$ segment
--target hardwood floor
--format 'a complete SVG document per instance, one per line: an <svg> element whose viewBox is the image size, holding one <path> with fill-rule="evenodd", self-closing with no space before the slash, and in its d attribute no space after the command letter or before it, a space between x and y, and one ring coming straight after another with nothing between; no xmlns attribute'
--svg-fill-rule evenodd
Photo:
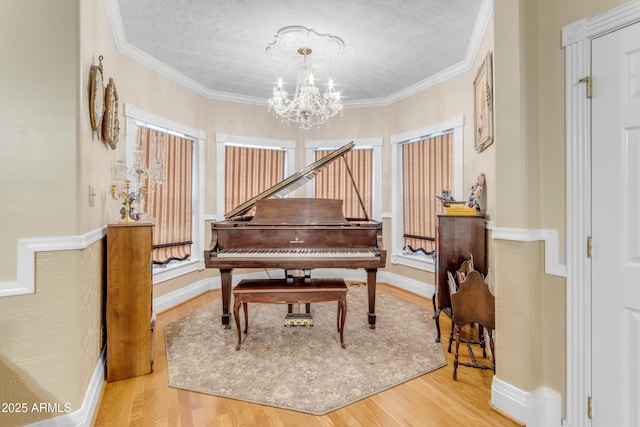
<svg viewBox="0 0 640 427"><path fill-rule="evenodd" d="M220 297L220 290L209 292L157 316L154 338L154 372L148 375L105 384L100 402L92 426L166 426L170 427L203 426L382 426L521 426L490 407L490 391L493 372L459 366L457 382L452 380L453 353L446 353L451 322L447 316L442 315L440 321L447 366L323 416L317 416L172 388L168 386L164 338L165 325ZM380 284L377 289L431 311L431 301L388 285ZM469 360L468 353L461 347L460 360Z"/></svg>

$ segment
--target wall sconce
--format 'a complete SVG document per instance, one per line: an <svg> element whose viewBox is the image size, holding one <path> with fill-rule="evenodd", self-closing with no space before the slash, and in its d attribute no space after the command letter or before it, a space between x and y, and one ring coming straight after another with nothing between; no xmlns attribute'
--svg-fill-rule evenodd
<svg viewBox="0 0 640 427"><path fill-rule="evenodd" d="M149 168L147 164L147 158L144 140L146 133L143 129L140 143L133 148L133 160L130 168L122 157L117 157L112 166L112 183L110 187L110 194L114 200L122 200L123 206L120 211L121 216L120 223L128 223L138 221L144 208L143 201L147 191L147 181L155 190L155 186L164 182L164 165L162 159L164 136L159 136L161 141L157 142L157 136L152 132L152 142L150 146L155 151Z"/></svg>

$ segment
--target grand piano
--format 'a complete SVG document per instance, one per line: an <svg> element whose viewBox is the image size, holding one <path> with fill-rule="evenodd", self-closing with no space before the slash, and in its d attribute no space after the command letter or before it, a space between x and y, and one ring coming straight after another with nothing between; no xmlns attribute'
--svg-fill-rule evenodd
<svg viewBox="0 0 640 427"><path fill-rule="evenodd" d="M286 198L282 197L311 179L333 160L343 157L354 145L352 141L228 212L225 216L225 220L212 223L211 243L204 255L206 268L219 268L221 278L222 296L222 325L230 327L230 305L232 281L232 269L237 268L273 268L284 269L288 279L291 271L302 270L310 280L310 271L315 268L364 268L367 273L368 303L368 325L373 329L376 323L375 304L376 276L378 268L384 268L386 261L386 252L382 243L382 224L369 218L348 166L346 167L363 210L365 219L348 219L343 216L342 199Z"/></svg>

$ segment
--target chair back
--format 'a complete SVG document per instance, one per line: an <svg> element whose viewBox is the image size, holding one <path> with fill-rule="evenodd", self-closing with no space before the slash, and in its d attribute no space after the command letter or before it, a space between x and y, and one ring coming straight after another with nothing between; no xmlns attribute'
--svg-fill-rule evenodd
<svg viewBox="0 0 640 427"><path fill-rule="evenodd" d="M489 291L488 285L484 281L482 276L477 270L471 270L466 275L466 279L462 282L458 291L451 295L451 299L454 323L459 326L469 323L477 323L490 330L495 330L495 298Z"/></svg>
<svg viewBox="0 0 640 427"><path fill-rule="evenodd" d="M473 261L471 260L467 260L463 261L460 267L457 271L458 272L466 274L473 270L474 270Z"/></svg>

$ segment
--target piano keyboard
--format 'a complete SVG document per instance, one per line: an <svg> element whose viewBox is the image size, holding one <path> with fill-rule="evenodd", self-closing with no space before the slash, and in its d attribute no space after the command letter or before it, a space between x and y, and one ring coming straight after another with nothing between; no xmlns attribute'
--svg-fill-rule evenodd
<svg viewBox="0 0 640 427"><path fill-rule="evenodd" d="M380 257L378 253L368 248L358 249L351 248L349 249L322 249L300 248L294 249L253 250L249 249L243 250L225 250L217 252L217 257L222 258L373 258Z"/></svg>

